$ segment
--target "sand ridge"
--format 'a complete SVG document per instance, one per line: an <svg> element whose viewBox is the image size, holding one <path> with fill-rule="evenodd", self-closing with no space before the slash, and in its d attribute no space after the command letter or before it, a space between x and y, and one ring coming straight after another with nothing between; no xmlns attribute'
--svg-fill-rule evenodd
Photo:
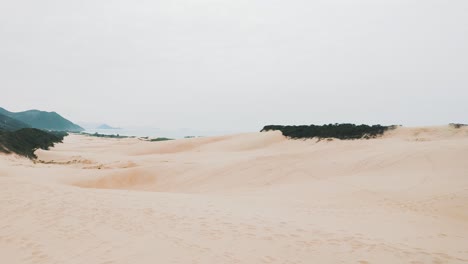
<svg viewBox="0 0 468 264"><path fill-rule="evenodd" d="M185 139L163 142L149 142L136 139L106 139L72 135L49 151L36 150L39 162L34 163L26 159L12 156L0 155L0 183L3 187L0 197L0 254L7 263L297 263L468 263L468 223L468 128L441 127L397 128L378 139L345 141L337 140L287 140L279 132L251 133L218 137Z"/></svg>

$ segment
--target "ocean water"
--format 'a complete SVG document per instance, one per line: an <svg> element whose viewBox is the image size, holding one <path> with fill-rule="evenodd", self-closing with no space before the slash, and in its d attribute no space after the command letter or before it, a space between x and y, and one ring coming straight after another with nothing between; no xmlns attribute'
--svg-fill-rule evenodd
<svg viewBox="0 0 468 264"><path fill-rule="evenodd" d="M150 137L154 138L159 137L164 137L178 139L176 138L193 137L216 136L238 133L234 131L203 131L190 129L186 128L174 129L147 128L132 128L110 129L98 129L86 128L85 133L90 133L92 134L97 133L107 135L133 136L140 137Z"/></svg>

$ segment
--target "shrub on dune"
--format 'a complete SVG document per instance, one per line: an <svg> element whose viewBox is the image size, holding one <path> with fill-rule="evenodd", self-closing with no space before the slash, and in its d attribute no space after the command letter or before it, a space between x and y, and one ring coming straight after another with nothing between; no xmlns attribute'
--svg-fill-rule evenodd
<svg viewBox="0 0 468 264"><path fill-rule="evenodd" d="M269 131L281 131L283 135L291 139L324 138L351 139L357 139L366 138L364 139L374 138L383 135L385 131L396 127L397 126L367 125L343 124L329 124L325 125L308 125L291 126L273 125L265 126L260 132Z"/></svg>
<svg viewBox="0 0 468 264"><path fill-rule="evenodd" d="M24 128L19 130L11 132L7 131L0 131L0 152L9 153L14 153L34 159L38 157L33 153L37 149L42 149L46 150L58 143L62 142L64 137L68 135L66 132L48 131L44 131L39 129L31 128Z"/></svg>

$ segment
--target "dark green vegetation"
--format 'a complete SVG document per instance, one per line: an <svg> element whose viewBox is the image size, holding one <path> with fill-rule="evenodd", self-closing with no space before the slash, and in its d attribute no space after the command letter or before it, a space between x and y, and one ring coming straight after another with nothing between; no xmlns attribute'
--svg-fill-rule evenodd
<svg viewBox="0 0 468 264"><path fill-rule="evenodd" d="M155 138L148 140L152 142L165 141L174 140L170 138L161 137L157 137L159 138Z"/></svg>
<svg viewBox="0 0 468 264"><path fill-rule="evenodd" d="M46 130L63 131L77 132L84 131L84 129L68 120L64 118L55 112L48 112L36 110L31 110L20 112L10 112L0 107L0 114L14 119L18 121L22 122L31 127L34 128Z"/></svg>
<svg viewBox="0 0 468 264"><path fill-rule="evenodd" d="M22 128L30 128L30 126L20 121L4 115L0 114L0 131L13 131L18 130Z"/></svg>
<svg viewBox="0 0 468 264"><path fill-rule="evenodd" d="M35 150L40 148L46 150L53 146L56 143L62 142L63 138L68 134L65 132L48 132L33 128L24 128L14 131L10 131L0 130L0 152L7 153L14 153L34 159L38 157L34 153Z"/></svg>
<svg viewBox="0 0 468 264"><path fill-rule="evenodd" d="M118 134L110 134L112 135L104 134L100 134L96 132L97 133L88 133L82 132L78 134L89 136L104 138L136 138L133 136L122 136Z"/></svg>
<svg viewBox="0 0 468 264"><path fill-rule="evenodd" d="M375 125L371 126L367 125L343 124L330 124L326 125L308 125L292 126L272 125L266 126L260 131L272 131L276 130L281 131L283 135L291 139L326 138L349 139L357 139L366 138L364 139L374 138L383 135L384 132L395 127L396 126L387 126Z"/></svg>
<svg viewBox="0 0 468 264"><path fill-rule="evenodd" d="M452 127L453 127L457 129L464 127L468 127L468 124L454 123L452 123L448 124Z"/></svg>
<svg viewBox="0 0 468 264"><path fill-rule="evenodd" d="M47 149L57 143L62 142L63 138L69 134L57 131L82 131L82 128L67 120L55 112L47 112L36 110L32 110L14 113L6 110L0 107L0 152L7 153L14 153L34 159L38 157L33 153L37 149Z"/></svg>

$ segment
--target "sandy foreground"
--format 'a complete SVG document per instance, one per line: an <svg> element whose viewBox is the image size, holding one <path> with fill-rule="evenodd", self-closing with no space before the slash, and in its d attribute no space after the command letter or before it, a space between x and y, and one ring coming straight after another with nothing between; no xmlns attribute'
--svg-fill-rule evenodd
<svg viewBox="0 0 468 264"><path fill-rule="evenodd" d="M40 162L34 163L26 159L10 155L0 155L0 263L95 263L99 264L138 263L398 263L468 263L468 128L457 129L448 127L398 128L379 139L347 141L287 140L278 132L256 133L207 138L185 139L167 142L147 142L136 139L106 139L72 135L49 151L37 150Z"/></svg>

